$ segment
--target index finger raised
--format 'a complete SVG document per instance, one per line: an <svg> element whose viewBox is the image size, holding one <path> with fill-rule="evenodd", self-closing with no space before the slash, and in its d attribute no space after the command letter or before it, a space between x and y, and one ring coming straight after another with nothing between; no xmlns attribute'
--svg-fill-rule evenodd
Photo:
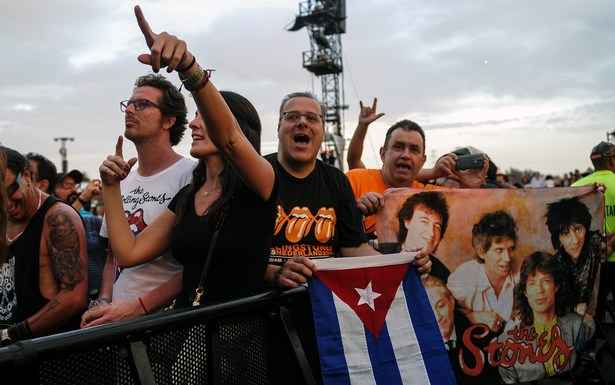
<svg viewBox="0 0 615 385"><path fill-rule="evenodd" d="M372 108L373 111L376 111L377 105L377 98L375 97L373 101Z"/></svg>
<svg viewBox="0 0 615 385"><path fill-rule="evenodd" d="M121 134L118 138L116 145L115 151L115 155L120 157L123 158L123 137Z"/></svg>
<svg viewBox="0 0 615 385"><path fill-rule="evenodd" d="M145 38L148 47L152 46L154 41L155 35L152 30L149 24L145 18L140 7L141 6L136 5L134 9L135 15L139 26Z"/></svg>

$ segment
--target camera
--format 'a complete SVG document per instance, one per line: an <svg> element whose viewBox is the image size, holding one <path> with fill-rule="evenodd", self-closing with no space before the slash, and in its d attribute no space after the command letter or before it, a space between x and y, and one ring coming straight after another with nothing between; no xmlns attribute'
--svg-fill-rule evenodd
<svg viewBox="0 0 615 385"><path fill-rule="evenodd" d="M467 170L482 169L485 161L484 154L472 154L466 155L458 156L456 160L456 170Z"/></svg>

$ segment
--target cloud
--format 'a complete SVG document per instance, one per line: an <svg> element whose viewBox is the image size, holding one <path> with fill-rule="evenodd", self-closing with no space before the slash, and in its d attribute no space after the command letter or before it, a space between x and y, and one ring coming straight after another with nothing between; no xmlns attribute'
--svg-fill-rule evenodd
<svg viewBox="0 0 615 385"><path fill-rule="evenodd" d="M20 103L18 103L11 107L12 110L20 112L21 111L26 112L30 112L34 110L35 108L36 107L30 104Z"/></svg>

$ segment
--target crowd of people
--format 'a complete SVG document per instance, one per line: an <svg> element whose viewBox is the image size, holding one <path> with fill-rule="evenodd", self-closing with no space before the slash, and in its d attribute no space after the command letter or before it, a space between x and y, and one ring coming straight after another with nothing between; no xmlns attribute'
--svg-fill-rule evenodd
<svg viewBox="0 0 615 385"><path fill-rule="evenodd" d="M275 288L285 289L305 284L316 269L312 259L359 256L406 251L419 252L413 263L426 278L426 288L451 289L455 301L469 319L481 319L493 329L503 328L502 319L509 319L511 309L490 315L472 311L467 288L455 285L466 270L480 269L478 261L452 272L432 253L446 230L448 213L437 194L429 194L442 186L460 188L514 188L516 182L504 179L491 157L471 147L461 147L439 158L433 168L424 168L427 138L421 126L410 120L401 120L390 127L380 150L382 168L369 170L360 160L367 126L380 117L375 100L371 106L361 105L359 123L349 147L347 175L330 165L332 152L325 163L318 159L324 136L324 108L312 94L301 92L287 94L280 103L278 128L278 152L263 157L260 152L261 123L253 104L237 92L219 91L212 82L210 70L203 69L184 41L166 32L154 33L137 6L134 12L150 52L139 55L138 60L156 73L139 77L129 98L120 104L126 124L113 152L100 165L100 178L84 182L83 174L76 170L60 175L51 161L39 154L24 154L5 146L0 153L0 236L0 335L2 344L71 329L89 327L151 314L172 304L177 308L227 301ZM409 187L425 190L406 203L399 216L400 232L397 242L376 242L376 215L382 209L387 189ZM615 232L613 201L615 194L615 144L601 143L590 154L596 171L575 184L600 183L606 187L608 233ZM487 261L490 248L499 241L505 251L513 247L516 237L504 213L494 213L477 224L476 257ZM297 303L293 315L314 368L319 367L313 340L309 303ZM157 73L163 68L177 72L184 88L190 92L198 109L189 122L184 96L170 81ZM550 272L537 255L520 274L526 279ZM191 133L190 160L174 150L188 127ZM138 157L125 160L122 149L124 138L134 143ZM281 381L292 383L291 365L279 364ZM514 284L503 277L500 287L512 301ZM552 233L578 231L569 223L553 229ZM422 235L418 220L431 223L429 236ZM493 226L503 228L497 241L491 242ZM577 271L563 255L559 265ZM614 274L615 254L610 254L609 274ZM581 291L578 305L587 302L587 291ZM571 185L578 175L571 175L560 185ZM546 187L530 180L525 187ZM554 237L556 250L565 235ZM581 268L577 280L585 279Z"/></svg>

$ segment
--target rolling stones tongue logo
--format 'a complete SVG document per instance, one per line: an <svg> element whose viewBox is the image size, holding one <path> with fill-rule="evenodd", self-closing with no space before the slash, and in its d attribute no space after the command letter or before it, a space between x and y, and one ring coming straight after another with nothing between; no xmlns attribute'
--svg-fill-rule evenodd
<svg viewBox="0 0 615 385"><path fill-rule="evenodd" d="M133 233L137 234L144 230L147 226L143 218L144 213L143 209L139 209L131 213L125 210L125 214L127 217L128 223L130 228Z"/></svg>
<svg viewBox="0 0 615 385"><path fill-rule="evenodd" d="M319 242L324 243L328 242L333 236L335 232L336 218L335 210L332 208L321 207L315 217L307 207L294 207L287 215L282 207L278 205L278 209L274 231L274 235L279 234L286 224L285 237L289 242L296 243L300 241L308 235L311 229L314 224L315 237Z"/></svg>
<svg viewBox="0 0 615 385"><path fill-rule="evenodd" d="M334 208L329 208L321 207L315 217L315 236L318 241L322 243L326 243L334 234L336 222L336 217Z"/></svg>

